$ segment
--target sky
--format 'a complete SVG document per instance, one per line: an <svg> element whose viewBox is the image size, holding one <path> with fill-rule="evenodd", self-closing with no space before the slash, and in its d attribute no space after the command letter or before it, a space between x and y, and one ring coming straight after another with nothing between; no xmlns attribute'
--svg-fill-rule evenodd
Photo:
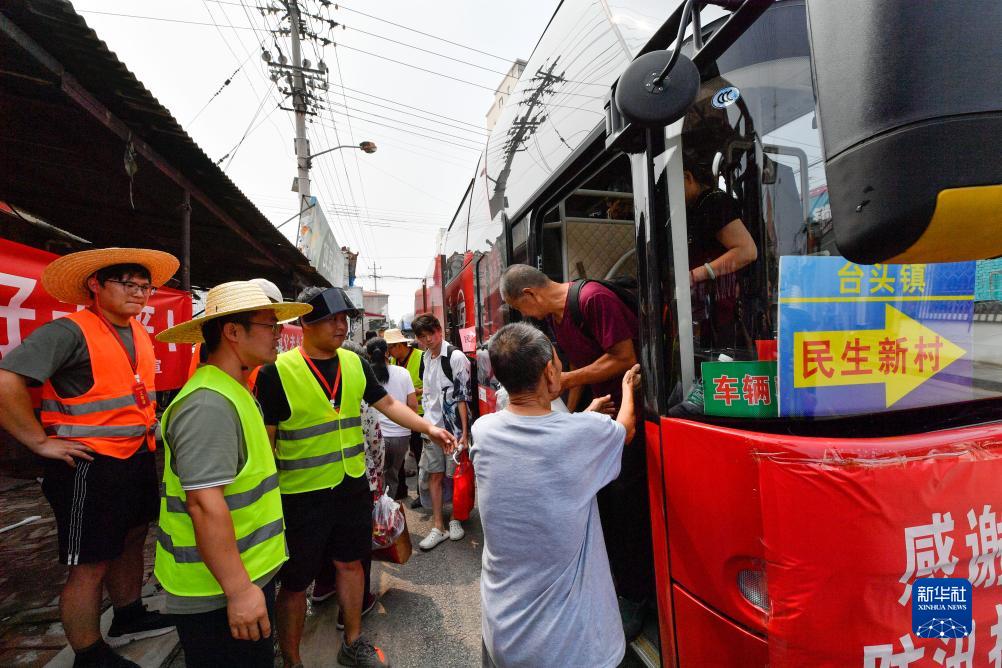
<svg viewBox="0 0 1002 668"><path fill-rule="evenodd" d="M374 155L347 148L313 160L312 186L340 244L359 252L356 284L388 293L391 319L413 312L413 295L435 252L436 229L447 226L473 174L486 138L485 117L503 76L516 58L528 59L559 0L377 0L356 0L323 6L323 0L299 0L305 11L342 24L335 29L316 19L309 19L313 31L337 44L324 45L314 40L304 44L303 55L314 65L322 58L329 70L325 107L307 126L311 154L330 147L370 140L379 146ZM203 149L276 226L297 214L297 195L290 190L296 171L293 113L278 108L282 97L261 56L262 46L277 60L279 49L289 58L288 36L268 32L279 27L278 0L72 0L75 9ZM297 227L294 220L279 228L294 244Z"/></svg>

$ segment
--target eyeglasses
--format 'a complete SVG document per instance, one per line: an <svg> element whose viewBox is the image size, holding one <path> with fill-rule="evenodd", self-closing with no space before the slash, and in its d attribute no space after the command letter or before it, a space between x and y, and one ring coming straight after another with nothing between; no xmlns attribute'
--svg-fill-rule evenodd
<svg viewBox="0 0 1002 668"><path fill-rule="evenodd" d="M107 279L107 281L121 285L127 292L146 295L152 295L157 292L157 288L151 284L141 284L130 281L124 281L113 279Z"/></svg>
<svg viewBox="0 0 1002 668"><path fill-rule="evenodd" d="M253 321L249 321L248 324L271 328L273 335L277 335L281 333L283 326L281 323L262 323Z"/></svg>

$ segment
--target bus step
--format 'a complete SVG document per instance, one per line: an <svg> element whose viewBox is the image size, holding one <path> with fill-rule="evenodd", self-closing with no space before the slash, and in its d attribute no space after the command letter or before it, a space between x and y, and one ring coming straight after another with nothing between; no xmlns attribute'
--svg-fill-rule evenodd
<svg viewBox="0 0 1002 668"><path fill-rule="evenodd" d="M636 658L639 659L640 664L649 668L661 668L661 662L659 650L655 644L647 637L646 633L641 633L638 637L631 642L629 646Z"/></svg>

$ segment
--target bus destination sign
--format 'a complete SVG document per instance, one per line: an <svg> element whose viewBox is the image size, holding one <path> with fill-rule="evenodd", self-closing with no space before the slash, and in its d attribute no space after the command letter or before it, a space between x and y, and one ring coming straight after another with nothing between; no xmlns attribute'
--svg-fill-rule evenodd
<svg viewBox="0 0 1002 668"><path fill-rule="evenodd" d="M825 416L857 414L970 400L972 396L971 332L976 263L900 264L857 265L840 257L783 256L780 265L779 342L779 411L782 416Z"/></svg>

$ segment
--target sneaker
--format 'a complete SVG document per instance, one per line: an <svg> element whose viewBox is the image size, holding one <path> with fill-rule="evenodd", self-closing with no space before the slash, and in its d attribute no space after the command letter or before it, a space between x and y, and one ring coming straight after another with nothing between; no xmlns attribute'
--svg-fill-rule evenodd
<svg viewBox="0 0 1002 668"><path fill-rule="evenodd" d="M465 532L460 521L454 519L449 522L448 534L451 541L456 541L460 540L465 536Z"/></svg>
<svg viewBox="0 0 1002 668"><path fill-rule="evenodd" d="M121 619L116 614L109 629L107 642L112 647L118 647L140 639L156 637L170 632L174 629L174 625L169 616L153 611L149 611L142 605L142 612L126 620Z"/></svg>
<svg viewBox="0 0 1002 668"><path fill-rule="evenodd" d="M315 581L311 596L311 601L315 604L325 601L336 595L336 584L333 578L330 582L326 582L319 578Z"/></svg>
<svg viewBox="0 0 1002 668"><path fill-rule="evenodd" d="M96 651L88 651L85 656L76 655L73 664L73 668L140 668L139 665L111 651L107 645L102 643L103 647Z"/></svg>
<svg viewBox="0 0 1002 668"><path fill-rule="evenodd" d="M638 602L619 596L618 601L626 642L630 642L634 639L641 633L645 619L646 613L646 603L642 601Z"/></svg>
<svg viewBox="0 0 1002 668"><path fill-rule="evenodd" d="M337 663L341 666L352 666L378 668L389 668L390 664L381 648L376 647L363 636L359 636L354 643L348 644L342 636L342 644L337 657Z"/></svg>
<svg viewBox="0 0 1002 668"><path fill-rule="evenodd" d="M368 592L363 602L363 607L361 613L362 617L366 616L373 608L377 600L377 595ZM344 620L343 613L340 609L339 611L336 623L336 627L339 631L344 629Z"/></svg>
<svg viewBox="0 0 1002 668"><path fill-rule="evenodd" d="M433 527L429 533L419 544L420 548L425 551L429 551L448 539L449 535L448 533L437 528L438 527Z"/></svg>
<svg viewBox="0 0 1002 668"><path fill-rule="evenodd" d="M422 503L421 502L420 497L417 497L411 502L410 507L412 509L418 509L423 507Z"/></svg>

